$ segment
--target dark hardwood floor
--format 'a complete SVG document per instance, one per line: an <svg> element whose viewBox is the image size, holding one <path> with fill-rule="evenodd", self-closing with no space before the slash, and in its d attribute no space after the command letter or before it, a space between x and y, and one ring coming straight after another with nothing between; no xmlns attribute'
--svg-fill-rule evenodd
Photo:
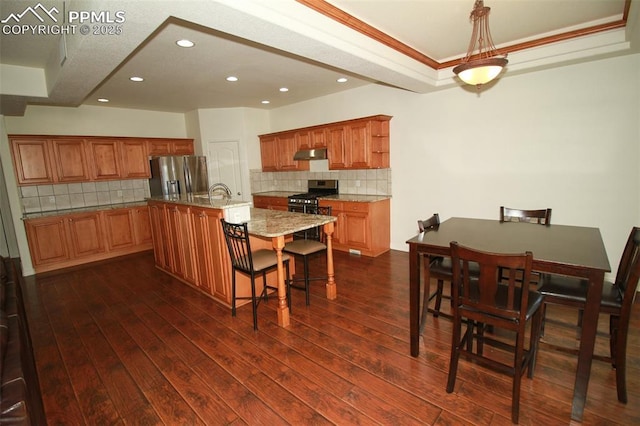
<svg viewBox="0 0 640 426"><path fill-rule="evenodd" d="M511 379L461 360L454 394L445 393L449 356L451 321L430 316L422 340L419 358L409 356L408 291L408 253L392 251L374 259L336 252L335 261L338 300L327 301L322 283L313 284L311 307L304 306L304 292L294 292L290 328L281 328L276 324L275 297L259 307L259 332L253 332L250 306L240 307L237 318L232 318L229 309L154 268L151 252L26 279L24 294L46 414L49 425L182 424L318 425L322 424L449 425L510 425ZM520 415L520 424L569 425L576 360L571 356L542 347L533 380L523 379ZM604 362L594 361L583 424L640 424L640 304L634 307L628 351L628 405L617 402L614 370ZM575 331L548 324L545 337L575 343ZM577 318L572 312L554 308L549 315L570 323ZM607 352L606 337L599 337L597 350ZM600 326L604 333L608 323L602 319Z"/></svg>

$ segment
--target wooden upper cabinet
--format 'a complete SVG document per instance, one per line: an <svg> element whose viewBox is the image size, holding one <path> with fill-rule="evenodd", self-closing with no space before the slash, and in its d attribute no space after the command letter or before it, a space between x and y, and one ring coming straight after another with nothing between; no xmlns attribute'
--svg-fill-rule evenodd
<svg viewBox="0 0 640 426"><path fill-rule="evenodd" d="M276 139L277 152L278 166L278 170L286 170L290 171L297 170L305 170L305 167L298 161L294 161L293 158L298 149L298 144L295 132L290 132L288 133L280 134ZM308 169L308 161L307 165L306 169Z"/></svg>
<svg viewBox="0 0 640 426"><path fill-rule="evenodd" d="M371 124L367 121L353 123L346 127L348 133L347 140L348 166L351 168L362 169L371 167L371 141L370 132Z"/></svg>
<svg viewBox="0 0 640 426"><path fill-rule="evenodd" d="M193 155L194 151L193 140L173 140L173 154L178 155Z"/></svg>
<svg viewBox="0 0 640 426"><path fill-rule="evenodd" d="M302 130L296 132L296 136L298 144L298 149L308 149L327 148L327 142L326 131L323 127L318 129L314 129Z"/></svg>
<svg viewBox="0 0 640 426"><path fill-rule="evenodd" d="M140 138L88 136L9 135L15 173L19 185L30 185L128 179L145 179L150 177L149 155L192 155L194 151L193 139Z"/></svg>
<svg viewBox="0 0 640 426"><path fill-rule="evenodd" d="M327 138L327 144L329 164L329 169L344 169L348 168L350 164L349 162L348 143L347 139L348 135L344 125L336 125L327 128L326 132Z"/></svg>
<svg viewBox="0 0 640 426"><path fill-rule="evenodd" d="M88 151L90 161L93 167L92 174L94 180L122 179L121 152L121 142L114 139L103 139L93 140L88 140Z"/></svg>
<svg viewBox="0 0 640 426"><path fill-rule="evenodd" d="M304 130L296 132L296 135L299 149L310 149L327 148L326 130L324 127L319 129Z"/></svg>
<svg viewBox="0 0 640 426"><path fill-rule="evenodd" d="M46 138L10 138L11 144L14 167L18 184L22 185L55 183L56 179L51 164L51 155L48 142Z"/></svg>
<svg viewBox="0 0 640 426"><path fill-rule="evenodd" d="M278 171L277 150L276 146L277 140L275 136L266 136L264 137L260 137L260 147L261 151L262 171Z"/></svg>
<svg viewBox="0 0 640 426"><path fill-rule="evenodd" d="M370 160L372 168L386 168L390 167L390 119L383 117L382 118L373 120L370 123L370 146L371 156Z"/></svg>
<svg viewBox="0 0 640 426"><path fill-rule="evenodd" d="M186 155L193 155L195 151L194 150L193 139L148 139L148 156Z"/></svg>
<svg viewBox="0 0 640 426"><path fill-rule="evenodd" d="M89 180L90 176L84 140L80 139L52 139L50 143L53 153L52 157L54 162L57 181L62 183L69 182L80 182Z"/></svg>
<svg viewBox="0 0 640 426"><path fill-rule="evenodd" d="M121 151L122 157L122 178L150 178L150 169L148 157L146 141L142 140L133 139L122 141Z"/></svg>
<svg viewBox="0 0 640 426"><path fill-rule="evenodd" d="M279 134L275 136L268 135L264 136L260 136L260 140L262 167L262 171L296 171L309 169L308 161L293 161L294 154L300 149L300 139L296 132L288 132Z"/></svg>
<svg viewBox="0 0 640 426"><path fill-rule="evenodd" d="M327 155L329 162L329 169L357 169L386 168L390 167L389 146L389 123L392 116L379 115L373 116L269 134L260 136L263 164L263 171L308 170L309 161L292 162L292 150L307 149L327 148ZM295 145L291 140L291 134L295 135Z"/></svg>

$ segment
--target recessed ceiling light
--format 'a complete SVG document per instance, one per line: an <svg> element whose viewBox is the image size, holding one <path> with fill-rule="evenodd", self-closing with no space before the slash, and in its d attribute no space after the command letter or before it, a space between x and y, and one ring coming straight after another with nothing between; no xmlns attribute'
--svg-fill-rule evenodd
<svg viewBox="0 0 640 426"><path fill-rule="evenodd" d="M268 100L264 100L260 102L263 104L268 104L271 102Z"/></svg>
<svg viewBox="0 0 640 426"><path fill-rule="evenodd" d="M144 78L135 76L131 77L130 76L130 80L136 82L140 82L144 81Z"/></svg>
<svg viewBox="0 0 640 426"><path fill-rule="evenodd" d="M238 81L238 78L235 76L229 76L225 79L230 82L234 82Z"/></svg>
<svg viewBox="0 0 640 426"><path fill-rule="evenodd" d="M185 39L181 39L181 40L176 41L176 44L181 47L186 48L194 47L195 43L189 40Z"/></svg>
<svg viewBox="0 0 640 426"><path fill-rule="evenodd" d="M98 98L97 101L102 103L106 103L109 102L109 99L103 98Z"/></svg>
<svg viewBox="0 0 640 426"><path fill-rule="evenodd" d="M282 87L278 90L281 92L287 92L290 90L286 87Z"/></svg>
<svg viewBox="0 0 640 426"><path fill-rule="evenodd" d="M344 77L340 77L342 78L338 78L337 81L339 83L344 83L348 81L348 79Z"/></svg>

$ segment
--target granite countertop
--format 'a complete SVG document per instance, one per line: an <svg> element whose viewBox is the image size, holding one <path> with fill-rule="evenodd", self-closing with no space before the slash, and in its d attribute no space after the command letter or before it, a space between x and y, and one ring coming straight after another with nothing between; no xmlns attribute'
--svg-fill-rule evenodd
<svg viewBox="0 0 640 426"><path fill-rule="evenodd" d="M300 231L336 221L335 217L331 216L317 215L256 208L250 209L250 219L247 223L249 233L257 236L269 238L288 235Z"/></svg>
<svg viewBox="0 0 640 426"><path fill-rule="evenodd" d="M177 204L192 205L192 206L205 207L219 209L226 209L234 207L250 206L253 204L249 201L231 200L227 200L222 198L210 200L207 194L197 194L195 195L182 195L178 197L162 196L155 196L147 199L154 201L160 201Z"/></svg>
<svg viewBox="0 0 640 426"><path fill-rule="evenodd" d="M37 212L24 213L22 217L23 220L46 217L70 214L89 212L107 210L145 206L147 203L146 199L142 201L100 205L66 209Z"/></svg>
<svg viewBox="0 0 640 426"><path fill-rule="evenodd" d="M220 199L214 199L210 201L207 194L199 194L197 195L186 195L178 197L156 196L140 201L124 203L109 204L83 207L40 212L24 213L22 219L24 220L70 214L108 210L123 208L129 208L147 205L147 200L163 201L172 203L220 209L226 209L234 207L251 206L252 202Z"/></svg>
<svg viewBox="0 0 640 426"><path fill-rule="evenodd" d="M335 195L330 195L318 197L321 199L342 201L359 202L376 202L392 198L390 195L375 195L353 194L339 194Z"/></svg>
<svg viewBox="0 0 640 426"><path fill-rule="evenodd" d="M304 192L301 190L299 191L269 191L257 193L253 193L252 196L261 196L276 197L280 197L287 198L291 195L293 195L298 194Z"/></svg>
<svg viewBox="0 0 640 426"><path fill-rule="evenodd" d="M338 194L336 195L319 196L320 199L343 201L360 202L374 202L392 198L390 195L375 195L353 194ZM269 191L267 192L253 193L252 196L260 196L281 197L286 198L292 195L297 194L300 192L280 191Z"/></svg>

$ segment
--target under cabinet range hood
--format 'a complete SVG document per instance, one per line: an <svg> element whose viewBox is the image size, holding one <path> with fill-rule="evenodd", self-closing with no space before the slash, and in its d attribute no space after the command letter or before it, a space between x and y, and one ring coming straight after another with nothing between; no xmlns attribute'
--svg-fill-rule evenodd
<svg viewBox="0 0 640 426"><path fill-rule="evenodd" d="M293 159L296 160L322 160L327 159L327 148L318 148L316 149L301 150L296 152Z"/></svg>

